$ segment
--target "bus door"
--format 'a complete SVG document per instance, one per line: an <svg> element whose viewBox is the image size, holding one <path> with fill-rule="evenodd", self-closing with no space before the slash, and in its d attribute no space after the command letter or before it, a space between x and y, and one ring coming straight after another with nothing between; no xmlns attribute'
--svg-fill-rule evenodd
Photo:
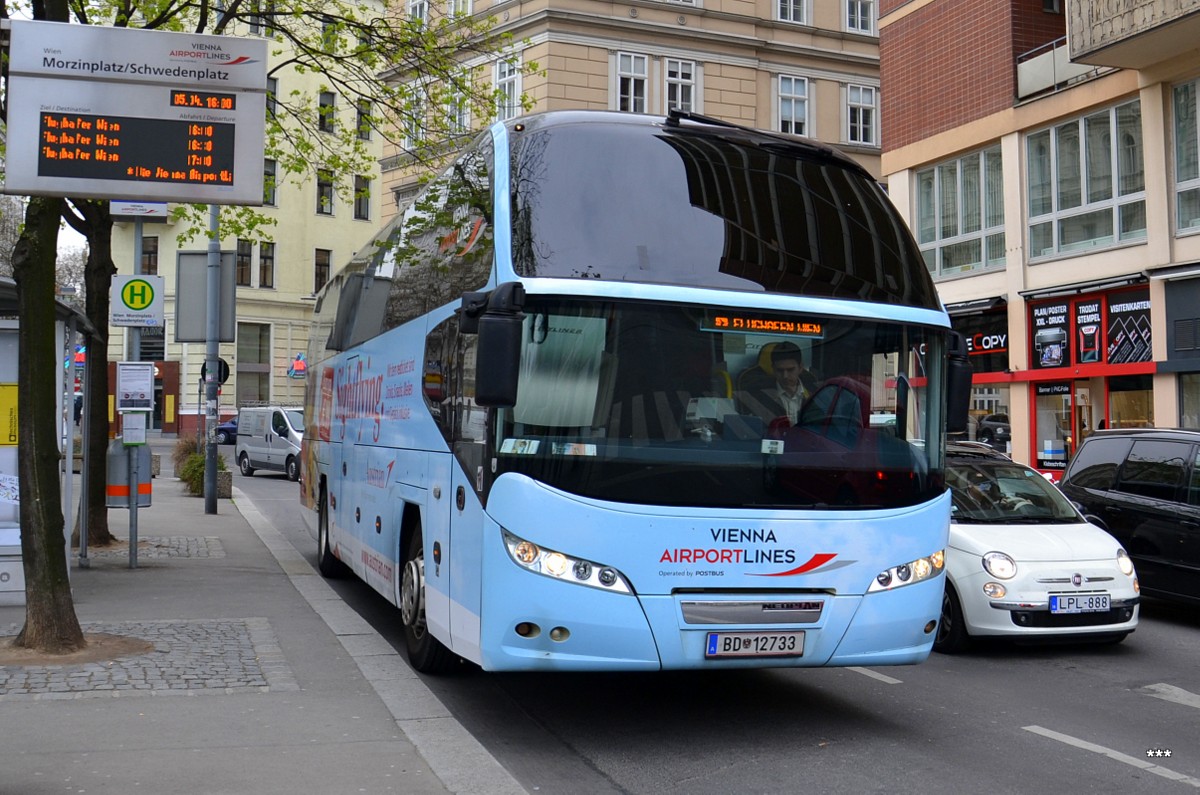
<svg viewBox="0 0 1200 795"><path fill-rule="evenodd" d="M451 584L463 576L462 566L457 557L458 550L451 544L451 517L455 510L455 491L452 473L456 467L451 455L443 451L428 453L429 480L427 484L424 510L422 514L422 530L425 549L425 576L426 580L425 601L426 620L433 635L452 649L450 616L451 606ZM399 565L404 566L402 550ZM434 553L435 549L440 552L440 556Z"/></svg>
<svg viewBox="0 0 1200 795"><path fill-rule="evenodd" d="M482 552L485 543L500 543L495 539L482 539L486 520L481 500L484 471L483 444L471 442L456 442L452 471L452 495L449 501L452 544L453 551L450 583L453 604L460 606L451 616L451 627L455 652L473 659L479 659L482 584L483 568Z"/></svg>

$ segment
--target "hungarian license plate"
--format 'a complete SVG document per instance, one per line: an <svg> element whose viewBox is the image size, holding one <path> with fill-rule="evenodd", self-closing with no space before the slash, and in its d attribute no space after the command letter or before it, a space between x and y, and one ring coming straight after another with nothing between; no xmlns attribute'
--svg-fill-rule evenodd
<svg viewBox="0 0 1200 795"><path fill-rule="evenodd" d="M804 631L779 631L777 632L708 632L705 653L706 658L741 657L773 657L802 656L804 643Z"/></svg>
<svg viewBox="0 0 1200 795"><path fill-rule="evenodd" d="M1050 595L1050 612L1054 614L1072 614L1109 611L1111 607L1109 594L1105 593L1092 594Z"/></svg>

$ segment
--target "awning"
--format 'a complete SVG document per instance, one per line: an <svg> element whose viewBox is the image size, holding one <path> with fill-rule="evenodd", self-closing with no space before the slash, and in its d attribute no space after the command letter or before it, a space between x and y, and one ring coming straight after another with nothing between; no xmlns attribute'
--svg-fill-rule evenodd
<svg viewBox="0 0 1200 795"><path fill-rule="evenodd" d="M1027 299L1037 299L1080 294L1090 292L1097 292L1129 286L1148 283L1145 273L1139 272L1127 276L1069 284L1031 290L1020 291L1019 295Z"/></svg>
<svg viewBox="0 0 1200 795"><path fill-rule="evenodd" d="M998 308L1007 304L1007 296L995 296L997 297L984 298L948 304L945 307L947 312L952 316L980 313Z"/></svg>

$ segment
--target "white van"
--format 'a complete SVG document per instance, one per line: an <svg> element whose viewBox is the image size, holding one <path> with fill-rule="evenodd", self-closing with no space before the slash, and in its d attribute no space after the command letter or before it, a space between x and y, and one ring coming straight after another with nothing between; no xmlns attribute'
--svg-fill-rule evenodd
<svg viewBox="0 0 1200 795"><path fill-rule="evenodd" d="M255 407L240 409L235 457L242 475L251 476L258 469L280 471L285 472L289 480L298 481L300 466L300 451L304 428L303 413L301 409L280 407Z"/></svg>

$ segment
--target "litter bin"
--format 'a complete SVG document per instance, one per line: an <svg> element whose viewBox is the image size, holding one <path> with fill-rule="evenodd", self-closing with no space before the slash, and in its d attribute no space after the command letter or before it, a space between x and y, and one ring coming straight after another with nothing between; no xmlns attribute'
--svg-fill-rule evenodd
<svg viewBox="0 0 1200 795"><path fill-rule="evenodd" d="M12 522L0 522L0 605L25 605L25 582L23 567L19 524Z"/></svg>
<svg viewBox="0 0 1200 795"><path fill-rule="evenodd" d="M112 508L130 508L130 448L119 437L109 443L107 450L106 506ZM148 445L131 446L137 456L137 483L138 507L146 507L151 505L152 488L151 483L152 472L151 451Z"/></svg>

